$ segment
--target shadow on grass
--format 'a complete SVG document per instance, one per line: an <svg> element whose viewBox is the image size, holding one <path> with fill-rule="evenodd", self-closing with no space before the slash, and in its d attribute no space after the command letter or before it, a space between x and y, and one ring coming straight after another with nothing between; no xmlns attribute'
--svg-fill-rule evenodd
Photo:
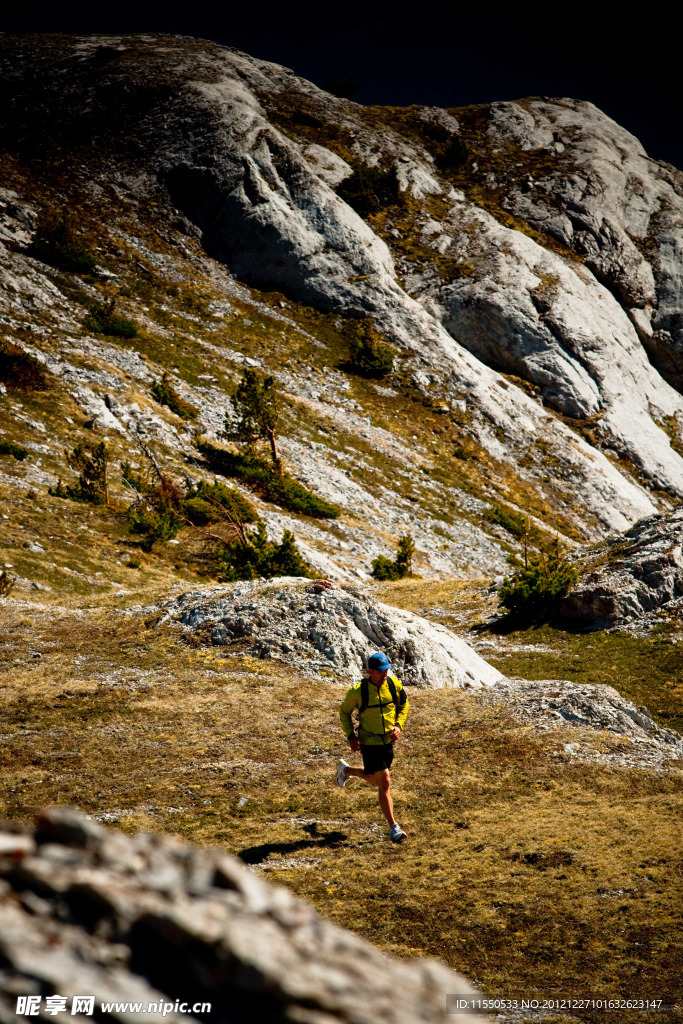
<svg viewBox="0 0 683 1024"><path fill-rule="evenodd" d="M472 633L491 633L505 636L515 632L526 631L533 629L540 629L546 626L570 634L587 634L611 628L615 624L602 619L593 620L564 617L557 614L524 614L517 612L511 612L471 627Z"/></svg>
<svg viewBox="0 0 683 1024"><path fill-rule="evenodd" d="M338 831L334 831L318 838L302 839L298 841L262 844L246 848L238 853L238 857L246 864L258 864L263 862L272 854L291 854L307 848L315 847L322 848L329 847L336 848L348 838L347 834Z"/></svg>

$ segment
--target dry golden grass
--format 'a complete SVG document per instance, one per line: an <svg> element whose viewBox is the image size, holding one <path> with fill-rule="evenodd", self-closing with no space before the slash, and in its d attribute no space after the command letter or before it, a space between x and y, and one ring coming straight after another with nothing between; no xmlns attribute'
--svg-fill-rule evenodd
<svg viewBox="0 0 683 1024"><path fill-rule="evenodd" d="M14 609L6 602L0 642L3 652L2 815L26 820L47 803L69 803L130 830L148 826L236 852L313 902L328 916L398 955L436 954L479 984L487 994L503 996L602 995L674 999L680 985L683 872L679 825L683 802L680 771L616 770L563 757L564 733L537 736L463 691L412 691L409 727L393 772L397 817L410 836L400 848L389 843L372 790L354 780L342 791L333 784L334 760L346 751L336 713L344 688L307 680L275 662L220 658L220 650L189 645L176 627L154 625L155 615L132 617L106 610L87 612ZM647 1019L627 1013L619 1021Z"/></svg>

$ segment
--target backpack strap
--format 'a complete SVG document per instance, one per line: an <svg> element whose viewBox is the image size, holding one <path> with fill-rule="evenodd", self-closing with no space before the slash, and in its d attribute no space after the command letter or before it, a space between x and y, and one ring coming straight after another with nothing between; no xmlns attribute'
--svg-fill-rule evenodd
<svg viewBox="0 0 683 1024"><path fill-rule="evenodd" d="M360 692L361 698L361 704L359 710L359 717L364 713L368 706L369 700L369 678L363 678L361 682Z"/></svg>

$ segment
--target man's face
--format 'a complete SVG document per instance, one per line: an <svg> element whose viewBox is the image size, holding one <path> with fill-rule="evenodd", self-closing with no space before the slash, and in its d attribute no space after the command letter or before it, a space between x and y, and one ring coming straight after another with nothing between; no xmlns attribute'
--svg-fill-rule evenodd
<svg viewBox="0 0 683 1024"><path fill-rule="evenodd" d="M386 679L388 674L388 669L380 670L370 668L368 671L370 680L378 689Z"/></svg>

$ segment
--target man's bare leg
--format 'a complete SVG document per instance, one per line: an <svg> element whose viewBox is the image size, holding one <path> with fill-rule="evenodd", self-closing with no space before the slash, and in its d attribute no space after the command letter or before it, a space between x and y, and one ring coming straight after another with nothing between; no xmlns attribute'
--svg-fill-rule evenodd
<svg viewBox="0 0 683 1024"><path fill-rule="evenodd" d="M390 774L388 769L381 770L372 774L365 774L363 769L350 767L345 768L347 777L359 777L378 789L378 798L379 804L389 825L395 824L395 820L393 812L393 801L390 792Z"/></svg>

